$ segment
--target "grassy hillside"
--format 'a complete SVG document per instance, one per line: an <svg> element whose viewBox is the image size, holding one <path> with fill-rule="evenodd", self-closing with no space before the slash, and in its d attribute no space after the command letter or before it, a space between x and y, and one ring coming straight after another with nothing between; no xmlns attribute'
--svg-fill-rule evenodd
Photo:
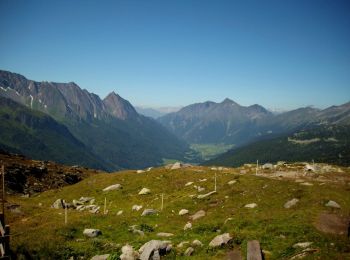
<svg viewBox="0 0 350 260"><path fill-rule="evenodd" d="M261 163L270 162L285 161L289 162L306 161L310 161L314 160L318 162L331 163L350 166L350 126L344 126L321 126L309 129L301 130L289 135L285 135L271 139L254 142L248 145L231 150L215 158L204 163L206 165L213 165L236 166L254 162L258 159Z"/></svg>
<svg viewBox="0 0 350 260"><path fill-rule="evenodd" d="M330 235L317 230L314 225L319 214L325 211L340 216L348 216L350 211L350 169L331 168L331 171L303 176L302 166L285 166L279 171L288 173L293 172L293 176L298 176L298 181L307 181L314 186L302 186L292 178L274 178L272 173L266 171L265 176L255 176L253 168L224 169L218 172L205 167L196 167L174 170L168 170L161 168L138 174L133 171L126 171L115 174L100 174L92 176L74 185L57 190L48 191L29 198L14 196L8 197L9 203L19 205L20 212L7 211L12 233L11 244L12 249L19 254L44 259L67 259L72 256L88 259L94 255L109 253L116 257L120 255L120 248L127 243L137 249L150 239L171 240L174 248L164 259L224 259L233 248L240 250L242 255L246 256L246 244L248 240L256 239L260 241L266 259L280 259L289 258L300 253L303 249L292 247L297 242L313 242L310 250L307 254L313 259L345 259L350 257L350 244L346 235ZM82 196L92 196L101 207L102 213L105 197L109 214L81 212L72 209L68 210L68 224L64 225L64 210L50 208L51 204L59 198L71 201ZM217 249L209 249L208 244L217 235L228 231L234 239L229 244ZM184 257L183 253L189 245L179 248L175 247L182 241L192 241L197 238L203 243L203 247L196 247L192 257ZM217 173L217 193L203 199L193 198L189 196L199 194L193 185L204 187L203 194L214 189L214 174ZM189 221L189 216L199 210L206 210L206 216L192 222L193 226L191 230L183 230L184 225ZM103 234L96 238L87 238L83 236L83 228L99 228ZM103 188L116 183L122 184L123 189L103 193ZM152 208L160 211L157 215L140 217L144 208ZM291 198L299 198L299 202L295 207L287 209L282 206ZM341 209L331 209L324 205L329 200L333 200L341 205ZM133 225L145 232L145 236L131 233L128 228ZM158 232L173 232L173 237L163 239L156 236ZM143 187L149 188L152 192L147 195L137 195ZM139 212L130 210L134 204L142 205L143 209ZM179 209L189 209L189 215L178 216ZM258 203L257 207L251 210L243 206L249 203ZM160 212L161 202L161 194L164 194L164 209ZM236 180L236 184L228 185L230 180ZM184 185L190 181L195 183L189 186ZM119 210L124 212L120 215L116 215Z"/></svg>

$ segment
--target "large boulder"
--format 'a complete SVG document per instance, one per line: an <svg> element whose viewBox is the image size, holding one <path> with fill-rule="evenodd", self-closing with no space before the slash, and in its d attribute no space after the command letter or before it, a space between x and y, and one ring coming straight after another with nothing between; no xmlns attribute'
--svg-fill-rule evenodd
<svg viewBox="0 0 350 260"><path fill-rule="evenodd" d="M157 255L155 256L161 255L165 255L170 249L170 241L151 240L143 245L139 250L140 256L140 260L147 260L152 259L153 255Z"/></svg>
<svg viewBox="0 0 350 260"><path fill-rule="evenodd" d="M103 189L103 191L111 191L120 189L122 187L121 184L113 184L115 185L111 185Z"/></svg>
<svg viewBox="0 0 350 260"><path fill-rule="evenodd" d="M102 232L98 229L84 229L83 234L88 237L93 238L98 236L102 234Z"/></svg>
<svg viewBox="0 0 350 260"><path fill-rule="evenodd" d="M228 242L233 239L232 238L229 233L224 233L224 234L216 236L209 244L209 247L219 247L223 245L228 243Z"/></svg>

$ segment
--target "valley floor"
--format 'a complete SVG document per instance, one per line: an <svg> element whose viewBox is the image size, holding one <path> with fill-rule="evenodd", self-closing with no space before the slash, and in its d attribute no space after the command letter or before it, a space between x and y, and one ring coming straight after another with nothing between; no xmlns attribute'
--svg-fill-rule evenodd
<svg viewBox="0 0 350 260"><path fill-rule="evenodd" d="M350 246L348 232L350 205L350 168L320 165L316 172L306 172L303 164L281 165L273 170L259 170L257 176L255 167L247 165L239 168L213 168L196 166L171 170L163 167L144 172L125 171L114 174L101 173L93 175L76 184L34 195L28 198L13 195L8 197L7 218L11 228L11 248L18 256L45 259L81 259L89 259L95 255L110 254L110 259L117 259L121 253L121 247L129 243L136 251L145 243L153 239L171 241L172 250L161 259L228 259L239 252L244 258L247 254L247 240L259 240L265 259L295 259L302 256L313 259L350 259ZM83 197L93 197L100 210L96 215L86 210L67 209L67 224L65 224L65 210L50 207L58 198L70 202ZM215 236L229 232L232 240L218 248L209 247L210 242ZM83 231L87 228L98 229L103 233L95 238L84 237ZM195 249L191 257L183 254L195 239L201 241L202 246L191 246ZM189 217L202 209L206 215L194 221ZM148 216L141 216L144 209L155 209L158 213ZM123 188L107 191L102 189L114 184L120 184ZM214 191L216 177L217 192L200 199L198 195ZM150 194L138 195L142 188L149 188ZM286 208L285 203L297 198L295 205ZM325 205L330 201L334 201L340 208ZM160 232L174 234L169 237L159 237ZM188 214L182 215L178 214L181 209L188 209ZM190 222L193 227L184 231L184 226ZM141 210L131 210L134 205L142 206ZM257 207L249 208L244 206L254 203ZM311 242L303 247L296 243ZM103 214L105 201L107 214Z"/></svg>

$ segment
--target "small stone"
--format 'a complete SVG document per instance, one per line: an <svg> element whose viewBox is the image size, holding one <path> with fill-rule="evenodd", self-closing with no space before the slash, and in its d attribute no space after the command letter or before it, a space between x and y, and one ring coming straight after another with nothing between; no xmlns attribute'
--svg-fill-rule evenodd
<svg viewBox="0 0 350 260"><path fill-rule="evenodd" d="M61 199L57 199L52 205L51 207L57 209L61 209L65 207L65 201Z"/></svg>
<svg viewBox="0 0 350 260"><path fill-rule="evenodd" d="M253 208L257 207L257 204L255 203L250 203L252 204L247 204L243 207L248 208Z"/></svg>
<svg viewBox="0 0 350 260"><path fill-rule="evenodd" d="M201 194L197 196L198 199L202 199L207 197L211 195L216 193L216 191L212 191L210 192L205 194Z"/></svg>
<svg viewBox="0 0 350 260"><path fill-rule="evenodd" d="M102 232L100 230L96 229L84 229L83 234L86 236L91 238L96 237L102 234Z"/></svg>
<svg viewBox="0 0 350 260"><path fill-rule="evenodd" d="M329 201L325 204L325 206L335 208L341 208L339 204L336 202L331 200Z"/></svg>
<svg viewBox="0 0 350 260"><path fill-rule="evenodd" d="M188 241L183 241L181 242L177 245L177 248L181 248L187 244L191 243Z"/></svg>
<svg viewBox="0 0 350 260"><path fill-rule="evenodd" d="M191 229L192 228L192 224L193 223L189 222L185 224L184 229L185 230Z"/></svg>
<svg viewBox="0 0 350 260"><path fill-rule="evenodd" d="M122 250L122 254L120 256L120 260L134 260L138 259L139 255L137 251L134 250L132 246L128 245L124 245L126 246L123 246L121 250Z"/></svg>
<svg viewBox="0 0 350 260"><path fill-rule="evenodd" d="M186 209L181 209L178 214L181 216L189 213L190 212Z"/></svg>
<svg viewBox="0 0 350 260"><path fill-rule="evenodd" d="M198 240L194 240L192 243L192 246L198 247L202 247L203 245L203 243L202 242Z"/></svg>
<svg viewBox="0 0 350 260"><path fill-rule="evenodd" d="M157 214L157 210L151 209L145 209L142 214L141 216L145 216Z"/></svg>
<svg viewBox="0 0 350 260"><path fill-rule="evenodd" d="M314 243L312 242L300 242L295 244L294 243L293 248L306 248L310 246L310 245Z"/></svg>
<svg viewBox="0 0 350 260"><path fill-rule="evenodd" d="M194 250L194 248L190 247L189 248L188 247L184 253L185 256L191 256L193 254Z"/></svg>
<svg viewBox="0 0 350 260"><path fill-rule="evenodd" d="M111 185L103 189L103 191L110 191L117 190L121 188L121 185L119 184L113 184L115 185Z"/></svg>
<svg viewBox="0 0 350 260"><path fill-rule="evenodd" d="M293 199L289 201L284 204L284 208L288 209L294 206L298 203L299 200L295 198L293 198Z"/></svg>
<svg viewBox="0 0 350 260"><path fill-rule="evenodd" d="M119 216L123 214L123 210L119 210L117 213L118 217Z"/></svg>
<svg viewBox="0 0 350 260"><path fill-rule="evenodd" d="M187 186L189 186L193 184L193 182L188 182L184 185Z"/></svg>
<svg viewBox="0 0 350 260"><path fill-rule="evenodd" d="M161 232L156 234L158 235L156 236L163 237L170 237L175 235L171 233Z"/></svg>
<svg viewBox="0 0 350 260"><path fill-rule="evenodd" d="M137 194L141 195L145 195L150 193L150 189L146 188L144 188Z"/></svg>
<svg viewBox="0 0 350 260"><path fill-rule="evenodd" d="M200 179L199 182L203 182L207 181L207 179Z"/></svg>
<svg viewBox="0 0 350 260"><path fill-rule="evenodd" d="M232 241L232 238L229 233L224 233L224 234L216 236L209 244L209 247L220 247L222 245L227 244L231 239Z"/></svg>
<svg viewBox="0 0 350 260"><path fill-rule="evenodd" d="M137 170L138 171L135 173L141 174L139 173L144 173L146 171L142 170Z"/></svg>
<svg viewBox="0 0 350 260"><path fill-rule="evenodd" d="M193 221L205 216L206 214L204 210L199 210L199 211L189 217L192 221L193 219Z"/></svg>
<svg viewBox="0 0 350 260"><path fill-rule="evenodd" d="M133 205L132 208L133 211L140 211L138 210L142 209L143 206L139 205Z"/></svg>
<svg viewBox="0 0 350 260"><path fill-rule="evenodd" d="M313 184L308 182L303 182L301 183L300 184L300 185L307 186L313 186Z"/></svg>
<svg viewBox="0 0 350 260"><path fill-rule="evenodd" d="M234 180L232 180L228 182L228 185L232 185L236 183L238 181Z"/></svg>
<svg viewBox="0 0 350 260"><path fill-rule="evenodd" d="M106 254L104 255L97 255L93 256L90 260L107 260L110 255L111 254Z"/></svg>
<svg viewBox="0 0 350 260"><path fill-rule="evenodd" d="M172 170L179 169L183 166L182 165L180 162L175 162L177 163L174 163L170 169Z"/></svg>

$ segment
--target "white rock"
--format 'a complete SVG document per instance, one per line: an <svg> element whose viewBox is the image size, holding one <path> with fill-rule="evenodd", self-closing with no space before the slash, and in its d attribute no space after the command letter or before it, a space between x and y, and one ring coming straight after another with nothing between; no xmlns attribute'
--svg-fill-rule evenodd
<svg viewBox="0 0 350 260"><path fill-rule="evenodd" d="M113 184L115 185L111 185L103 189L103 191L108 191L117 190L121 188L121 185L119 184Z"/></svg>
<svg viewBox="0 0 350 260"><path fill-rule="evenodd" d="M199 182L206 182L208 180L206 179L200 179Z"/></svg>
<svg viewBox="0 0 350 260"><path fill-rule="evenodd" d="M123 214L123 210L119 210L117 213L118 216Z"/></svg>
<svg viewBox="0 0 350 260"><path fill-rule="evenodd" d="M154 167L149 167L147 170L147 172L151 171L153 168Z"/></svg>
<svg viewBox="0 0 350 260"><path fill-rule="evenodd" d="M193 182L188 182L184 185L187 186L189 186L193 184Z"/></svg>
<svg viewBox="0 0 350 260"><path fill-rule="evenodd" d="M206 194L201 194L197 196L198 199L202 199L207 197L215 193L216 193L216 191L212 191Z"/></svg>
<svg viewBox="0 0 350 260"><path fill-rule="evenodd" d="M307 164L306 163L305 169L306 171L310 171L315 172L315 167L311 165Z"/></svg>
<svg viewBox="0 0 350 260"><path fill-rule="evenodd" d="M183 166L182 165L180 162L175 162L177 163L174 163L170 169L172 170L179 169Z"/></svg>
<svg viewBox="0 0 350 260"><path fill-rule="evenodd" d="M308 182L303 182L301 183L300 184L300 185L307 186L313 186L313 184Z"/></svg>
<svg viewBox="0 0 350 260"><path fill-rule="evenodd" d="M253 208L257 207L257 204L255 203L250 203L252 204L247 204L243 207L249 208Z"/></svg>
<svg viewBox="0 0 350 260"><path fill-rule="evenodd" d="M203 187L198 186L197 188L198 192L201 192L205 190L205 188Z"/></svg>
<svg viewBox="0 0 350 260"><path fill-rule="evenodd" d="M146 171L142 170L138 170L135 172L140 173L144 173Z"/></svg>
<svg viewBox="0 0 350 260"><path fill-rule="evenodd" d="M228 185L232 185L236 183L238 181L234 180L232 180L228 182Z"/></svg>
<svg viewBox="0 0 350 260"><path fill-rule="evenodd" d="M177 245L177 248L181 248L187 244L191 243L188 241L183 241Z"/></svg>
<svg viewBox="0 0 350 260"><path fill-rule="evenodd" d="M65 201L61 199L57 199L52 205L51 207L56 209L60 209L64 208L65 204Z"/></svg>
<svg viewBox="0 0 350 260"><path fill-rule="evenodd" d="M133 205L132 208L133 211L140 211L138 210L142 209L143 206L141 205Z"/></svg>
<svg viewBox="0 0 350 260"><path fill-rule="evenodd" d="M183 215L187 214L190 212L186 209L181 209L178 214L182 216Z"/></svg>
<svg viewBox="0 0 350 260"><path fill-rule="evenodd" d="M141 195L145 195L150 193L151 192L150 189L146 188L144 188L137 194Z"/></svg>
<svg viewBox="0 0 350 260"><path fill-rule="evenodd" d="M203 245L204 244L200 241L196 239L196 241L195 239L192 243L192 246L198 247L202 247Z"/></svg>
<svg viewBox="0 0 350 260"><path fill-rule="evenodd" d="M185 256L191 256L193 254L194 250L192 247L189 247L189 249L188 247L184 253Z"/></svg>
<svg viewBox="0 0 350 260"><path fill-rule="evenodd" d="M198 219L204 217L206 214L204 210L199 210L199 211L189 217L189 218L193 220L193 221Z"/></svg>
<svg viewBox="0 0 350 260"><path fill-rule="evenodd" d="M132 246L128 245L124 245L126 246L123 246L121 250L122 250L122 254L120 256L120 260L134 260L138 259L139 255L137 251L134 250Z"/></svg>
<svg viewBox="0 0 350 260"><path fill-rule="evenodd" d="M192 224L193 223L189 222L185 224L184 229L185 230L191 229L192 228Z"/></svg>
<svg viewBox="0 0 350 260"><path fill-rule="evenodd" d="M209 247L220 247L220 246L228 243L232 238L229 233L224 233L224 234L216 236L209 244Z"/></svg>
<svg viewBox="0 0 350 260"><path fill-rule="evenodd" d="M273 169L273 164L269 163L265 163L262 167L264 169Z"/></svg>
<svg viewBox="0 0 350 260"><path fill-rule="evenodd" d="M339 204L336 202L331 200L329 201L325 204L325 206L330 207L337 208L341 208Z"/></svg>
<svg viewBox="0 0 350 260"><path fill-rule="evenodd" d="M293 199L289 201L284 204L284 208L288 209L294 206L298 203L299 200L295 198L293 198Z"/></svg>
<svg viewBox="0 0 350 260"><path fill-rule="evenodd" d="M97 237L97 236L102 234L100 230L96 229L84 229L83 233L85 236L93 238L93 237Z"/></svg>
<svg viewBox="0 0 350 260"><path fill-rule="evenodd" d="M294 243L293 248L306 248L310 246L310 245L314 243L312 242L300 242L295 244Z"/></svg>
<svg viewBox="0 0 350 260"><path fill-rule="evenodd" d="M166 250L166 251L170 250L171 247L168 245L170 245L170 241L151 240L144 244L139 250L140 256L140 260L149 260L152 253L161 250Z"/></svg>

